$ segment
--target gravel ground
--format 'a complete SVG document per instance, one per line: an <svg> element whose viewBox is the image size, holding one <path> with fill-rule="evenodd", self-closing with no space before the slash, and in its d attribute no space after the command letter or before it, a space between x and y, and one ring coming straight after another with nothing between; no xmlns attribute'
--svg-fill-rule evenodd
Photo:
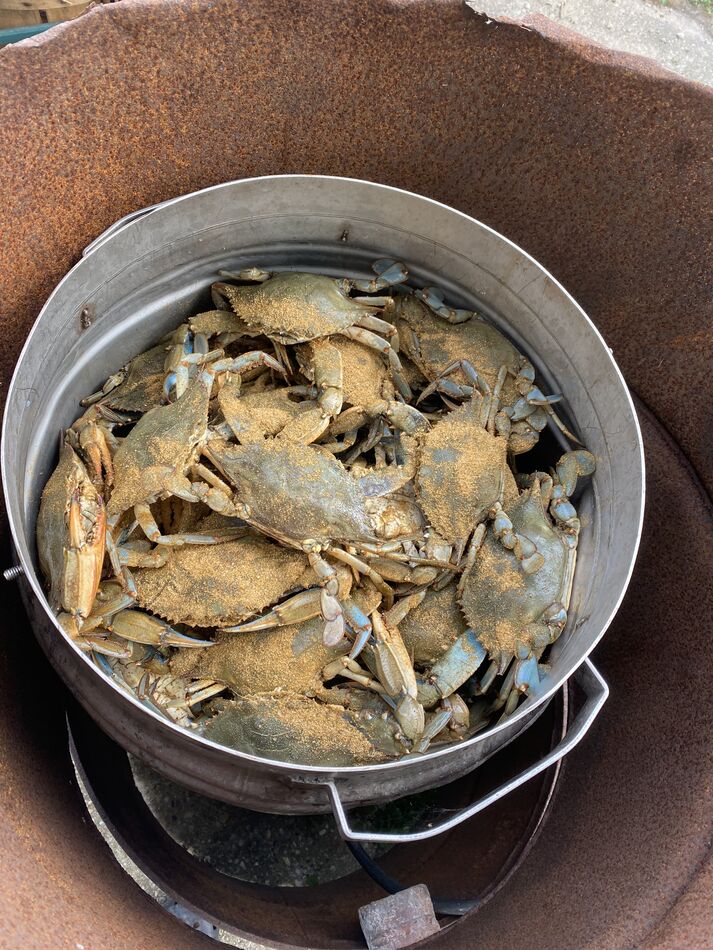
<svg viewBox="0 0 713 950"><path fill-rule="evenodd" d="M333 815L291 816L263 814L231 806L202 796L173 783L134 757L129 756L135 781L150 810L172 838L192 854L224 874L248 882L274 886L312 886L350 874L359 867L339 835ZM388 805L354 810L349 814L358 827L389 832L402 832L422 827L439 816L432 793L426 792ZM375 857L385 853L390 846L366 844L366 850Z"/></svg>
<svg viewBox="0 0 713 950"><path fill-rule="evenodd" d="M713 86L713 14L713 2L690 3L685 0L669 0L668 4L657 0L470 0L468 5L495 18L502 17L518 19L533 13L540 13L580 33L605 47L650 57L672 71L694 80Z"/></svg>

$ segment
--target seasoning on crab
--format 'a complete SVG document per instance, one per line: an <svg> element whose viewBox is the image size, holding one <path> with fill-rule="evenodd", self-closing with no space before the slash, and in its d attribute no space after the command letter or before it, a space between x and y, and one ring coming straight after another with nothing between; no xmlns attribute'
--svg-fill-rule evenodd
<svg viewBox="0 0 713 950"><path fill-rule="evenodd" d="M188 546L173 549L165 566L158 569L141 569L134 571L138 604L172 623L208 628L240 623L278 600L288 591L314 583L315 577L304 554L297 550L287 548L253 534L231 541L206 547Z"/></svg>
<svg viewBox="0 0 713 950"><path fill-rule="evenodd" d="M490 394L508 422L509 450L514 454L526 453L538 442L540 432L550 418L571 442L578 441L551 408L562 396L545 396L535 383L535 372L532 365L496 327L477 314L467 311L454 311L444 306L431 288L422 293L399 295L395 300L394 320L404 351L431 383L420 397L437 390L448 400L459 400L469 397L473 390L474 380L469 368L474 370L484 391ZM448 317L455 312L463 319L454 321Z"/></svg>
<svg viewBox="0 0 713 950"><path fill-rule="evenodd" d="M393 325L377 317L382 307L390 303L391 298L354 298L347 294L361 282L337 279L317 274L282 271L254 285L240 286L219 282L212 286L214 299L225 299L240 318L250 326L283 344L301 343L336 334L356 340L380 352L387 357L396 384L407 399L411 392L402 376L399 358L391 343L380 334L392 337L396 334ZM383 261L373 265L382 279L381 290L403 281L408 275L403 265Z"/></svg>
<svg viewBox="0 0 713 950"><path fill-rule="evenodd" d="M103 500L88 476L84 466L72 448L66 444L62 448L59 462L43 490L37 522L37 543L40 566L49 584L49 599L53 609L65 611L64 627L76 637L91 611L100 582L105 549L106 514Z"/></svg>
<svg viewBox="0 0 713 950"><path fill-rule="evenodd" d="M283 691L241 697L231 701L218 701L214 704L216 713L204 726L204 735L211 740L246 753L270 759L306 765L337 766L378 763L401 755L407 749L397 740L398 727L371 712L353 711L342 706Z"/></svg>

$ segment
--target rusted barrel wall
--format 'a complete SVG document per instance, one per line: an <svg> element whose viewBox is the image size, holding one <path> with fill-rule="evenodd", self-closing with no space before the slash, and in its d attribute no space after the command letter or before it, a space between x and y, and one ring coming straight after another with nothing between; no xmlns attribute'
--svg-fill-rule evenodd
<svg viewBox="0 0 713 950"><path fill-rule="evenodd" d="M517 241L554 273L584 306L605 335L640 402L649 465L649 501L642 553L623 612L595 656L613 690L602 720L570 761L546 831L508 888L473 919L431 941L432 946L501 948L526 941L530 947L702 947L712 945L710 848L713 807L713 707L707 700L712 679L713 569L711 363L713 356L713 93L662 71L647 61L604 51L538 17L523 25L489 22L457 1L299 3L270 0L122 0L0 54L0 295L4 335L0 366L3 393L17 355L43 300L91 239L122 214L150 203L228 179L280 172L328 173L371 179L423 193L466 211ZM0 648L0 789L1 903L5 945L188 947L204 942L159 914L121 873L83 820L64 751L62 694L35 647L13 592L7 590Z"/></svg>

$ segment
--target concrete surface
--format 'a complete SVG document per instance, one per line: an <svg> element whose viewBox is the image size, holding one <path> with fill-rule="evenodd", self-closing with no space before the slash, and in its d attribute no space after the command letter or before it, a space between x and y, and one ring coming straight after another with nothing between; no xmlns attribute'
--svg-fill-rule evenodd
<svg viewBox="0 0 713 950"><path fill-rule="evenodd" d="M519 19L534 13L540 13L580 33L605 47L650 57L674 72L694 80L713 86L713 24L713 3L693 4L684 0L670 0L666 3L656 0L468 0L468 5L495 18L504 17Z"/></svg>

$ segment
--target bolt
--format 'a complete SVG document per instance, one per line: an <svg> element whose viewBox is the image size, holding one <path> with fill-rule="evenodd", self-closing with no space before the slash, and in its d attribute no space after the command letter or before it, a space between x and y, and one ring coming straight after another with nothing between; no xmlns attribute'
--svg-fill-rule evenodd
<svg viewBox="0 0 713 950"><path fill-rule="evenodd" d="M88 329L92 325L95 315L95 310L92 304L86 304L80 312L80 325L82 330Z"/></svg>
<svg viewBox="0 0 713 950"><path fill-rule="evenodd" d="M5 580L9 582L18 579L24 572L24 568L20 565L14 565L3 571L3 576Z"/></svg>

